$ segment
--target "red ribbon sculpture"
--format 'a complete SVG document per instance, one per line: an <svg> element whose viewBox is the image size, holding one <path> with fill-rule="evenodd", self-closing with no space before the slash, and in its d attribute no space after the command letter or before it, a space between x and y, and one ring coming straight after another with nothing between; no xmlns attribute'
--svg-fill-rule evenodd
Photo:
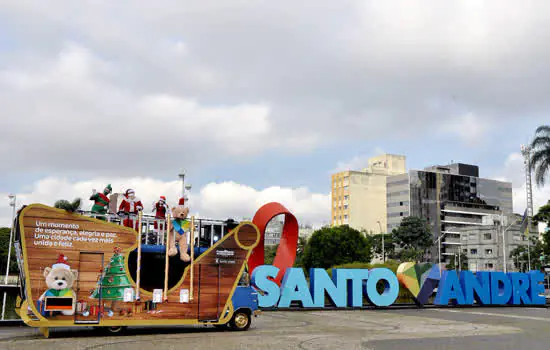
<svg viewBox="0 0 550 350"><path fill-rule="evenodd" d="M298 222L294 215L287 209L279 203L273 202L264 205L257 211L252 221L258 228L260 232L260 241L253 251L248 261L249 273L252 273L255 268L264 264L264 242L265 230L267 225L273 217L283 214L285 215L283 228L279 246L272 266L279 268L278 274L273 280L280 285L287 268L292 267L295 261L298 238Z"/></svg>

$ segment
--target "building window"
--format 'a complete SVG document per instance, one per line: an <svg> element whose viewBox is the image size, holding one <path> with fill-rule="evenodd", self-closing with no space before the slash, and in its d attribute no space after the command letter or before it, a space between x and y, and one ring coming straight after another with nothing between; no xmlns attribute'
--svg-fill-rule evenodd
<svg viewBox="0 0 550 350"><path fill-rule="evenodd" d="M461 239L464 240L468 240L468 235L461 235Z"/></svg>
<svg viewBox="0 0 550 350"><path fill-rule="evenodd" d="M344 200L348 200L349 199L349 195L345 195L344 198Z"/></svg>
<svg viewBox="0 0 550 350"><path fill-rule="evenodd" d="M477 249L470 249L470 254L473 255L477 255Z"/></svg>
<svg viewBox="0 0 550 350"><path fill-rule="evenodd" d="M403 216L403 212L400 212L400 216Z"/></svg>
<svg viewBox="0 0 550 350"><path fill-rule="evenodd" d="M401 201L399 205L402 206L403 206L403 202Z"/></svg>
<svg viewBox="0 0 550 350"><path fill-rule="evenodd" d="M348 220L348 215L344 215L344 220Z"/></svg>
<svg viewBox="0 0 550 350"><path fill-rule="evenodd" d="M476 238L476 234L474 233L470 233L469 235L469 239L475 239Z"/></svg>
<svg viewBox="0 0 550 350"><path fill-rule="evenodd" d="M491 233L484 233L484 240L491 240L492 238L492 237Z"/></svg>
<svg viewBox="0 0 550 350"><path fill-rule="evenodd" d="M492 255L493 253L492 249L485 249L485 254L488 255Z"/></svg>
<svg viewBox="0 0 550 350"><path fill-rule="evenodd" d="M463 253L466 254L468 250L467 249L463 249Z"/></svg>
<svg viewBox="0 0 550 350"><path fill-rule="evenodd" d="M345 187L344 185L344 190L348 190L349 188L349 187L347 184Z"/></svg>
<svg viewBox="0 0 550 350"><path fill-rule="evenodd" d="M347 210L348 209L348 205L344 205L344 209Z"/></svg>

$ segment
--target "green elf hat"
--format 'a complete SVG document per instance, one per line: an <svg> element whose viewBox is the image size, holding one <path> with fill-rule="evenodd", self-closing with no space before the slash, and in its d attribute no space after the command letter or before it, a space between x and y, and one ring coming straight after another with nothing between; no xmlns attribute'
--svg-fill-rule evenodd
<svg viewBox="0 0 550 350"><path fill-rule="evenodd" d="M105 188L110 194L112 191L112 189L111 184L108 184Z"/></svg>

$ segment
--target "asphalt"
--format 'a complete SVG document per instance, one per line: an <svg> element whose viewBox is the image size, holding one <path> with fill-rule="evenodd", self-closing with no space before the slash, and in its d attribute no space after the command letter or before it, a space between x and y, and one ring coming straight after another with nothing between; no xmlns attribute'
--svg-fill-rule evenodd
<svg viewBox="0 0 550 350"><path fill-rule="evenodd" d="M374 349L378 350L393 349L421 350L442 349L481 349L485 350L502 349L550 349L550 309L543 308L517 307L501 308L491 307L475 308L443 308L337 311L311 311L297 312L281 311L265 312L253 321L251 328L245 332L232 332L204 326L182 327L131 328L123 335L105 336L91 329L53 329L50 339L43 339L37 330L26 327L0 327L0 349L59 349L202 349Z"/></svg>

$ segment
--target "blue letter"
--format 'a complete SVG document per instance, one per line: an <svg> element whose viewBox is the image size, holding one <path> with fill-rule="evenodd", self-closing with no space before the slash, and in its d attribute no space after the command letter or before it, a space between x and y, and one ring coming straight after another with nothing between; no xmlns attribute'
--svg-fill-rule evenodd
<svg viewBox="0 0 550 350"><path fill-rule="evenodd" d="M526 273L513 272L508 274L511 278L513 294L512 301L513 305L520 305L523 301L523 304L532 304L528 294L529 284L529 278Z"/></svg>
<svg viewBox="0 0 550 350"><path fill-rule="evenodd" d="M251 284L260 290L265 293L258 293L258 303L260 307L271 307L276 305L279 299L280 295L280 290L278 285L273 281L269 279L269 277L273 278L277 276L279 270L277 267L269 265L262 265L255 268L252 274L251 279Z"/></svg>
<svg viewBox="0 0 550 350"><path fill-rule="evenodd" d="M544 281L544 274L539 271L530 271L528 272L530 279L530 283L529 292L531 299L532 303L536 305L546 305L546 299L544 295L545 289L543 284L539 284Z"/></svg>
<svg viewBox="0 0 550 350"><path fill-rule="evenodd" d="M378 268L370 270L368 279L366 285L366 294L369 301L377 306L388 306L394 303L398 296L399 292L399 282L395 274L390 270L386 268ZM380 280L384 281L384 291L380 295L377 290L377 284Z"/></svg>
<svg viewBox="0 0 550 350"><path fill-rule="evenodd" d="M503 305L508 303L511 297L512 293L512 288L511 283L507 275L503 272L491 272L491 301L493 305ZM502 288L500 287L502 283Z"/></svg>
<svg viewBox="0 0 550 350"><path fill-rule="evenodd" d="M359 307L363 307L363 290L362 286L364 280L368 279L368 269L335 269L332 271L333 275L333 279L336 279L338 286L343 286L343 281L347 280L347 288L348 302L348 306Z"/></svg>
<svg viewBox="0 0 550 350"><path fill-rule="evenodd" d="M337 275L336 270L338 269L333 270L333 275L332 282L325 269L317 268L312 268L310 271L310 291L313 296L315 307L325 307L325 290L332 304L337 307L346 307L346 283L343 279L341 284L337 279Z"/></svg>
<svg viewBox="0 0 550 350"><path fill-rule="evenodd" d="M490 282L490 274L487 272L477 272L475 277L471 271L460 271L460 280L461 284L464 294L465 300L465 304L469 305L473 305L475 299L479 304L484 305L491 305Z"/></svg>
<svg viewBox="0 0 550 350"><path fill-rule="evenodd" d="M465 303L463 293L457 274L455 270L447 270L443 271L441 279L439 284L438 289L434 302L434 304L439 305L448 305L450 300L457 299L452 303L462 305Z"/></svg>
<svg viewBox="0 0 550 350"><path fill-rule="evenodd" d="M280 300L278 306L281 307L289 307L292 300L293 301L300 301L305 308L314 306L304 273L301 268L288 268L282 281L282 291Z"/></svg>

